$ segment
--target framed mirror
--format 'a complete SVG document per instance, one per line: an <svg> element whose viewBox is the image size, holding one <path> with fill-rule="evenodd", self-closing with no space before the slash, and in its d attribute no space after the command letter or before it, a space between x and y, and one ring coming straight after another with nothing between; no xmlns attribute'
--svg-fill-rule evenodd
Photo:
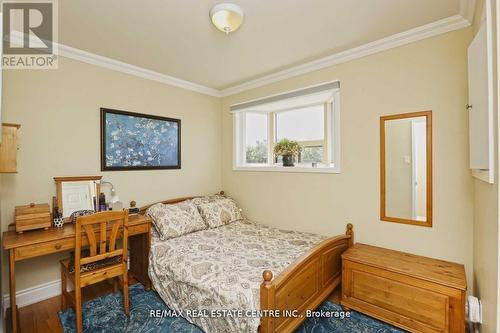
<svg viewBox="0 0 500 333"><path fill-rule="evenodd" d="M409 224L421 226L432 227L432 111L425 111L412 113L384 116L380 118L380 168L381 192L380 219L384 221Z"/></svg>
<svg viewBox="0 0 500 333"><path fill-rule="evenodd" d="M59 211L63 213L63 218L67 219L73 212L83 210L96 210L96 207L100 191L100 181L103 176L83 176L81 177L55 177L54 179L56 183L57 191L57 203Z"/></svg>

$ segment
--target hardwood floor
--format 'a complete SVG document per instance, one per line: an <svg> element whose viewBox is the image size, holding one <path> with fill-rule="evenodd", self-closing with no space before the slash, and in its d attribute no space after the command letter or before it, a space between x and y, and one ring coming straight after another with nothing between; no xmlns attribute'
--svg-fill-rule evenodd
<svg viewBox="0 0 500 333"><path fill-rule="evenodd" d="M63 333L58 316L58 311L60 311L60 295L19 309L20 327L20 333ZM84 301L98 297L104 294L112 292L112 286L106 281L86 287L83 292ZM328 298L331 302L340 303L340 288L338 288ZM137 283L137 281L133 280L129 283L132 284Z"/></svg>
<svg viewBox="0 0 500 333"><path fill-rule="evenodd" d="M331 302L336 304L340 304L341 296L341 287L339 286L331 293L327 299Z"/></svg>
<svg viewBox="0 0 500 333"><path fill-rule="evenodd" d="M61 300L60 295L34 304L19 308L19 315L20 333L63 333L63 331L58 317L58 313L60 310ZM108 293L112 293L112 284L108 281L103 281L103 282L83 288L83 301L95 298ZM130 285L138 282L132 279L131 278ZM10 323L7 323L6 327L10 327Z"/></svg>
<svg viewBox="0 0 500 333"><path fill-rule="evenodd" d="M19 309L20 331L24 333L35 332L40 333L63 332L57 313L60 309L60 297L54 297L41 302L30 305Z"/></svg>

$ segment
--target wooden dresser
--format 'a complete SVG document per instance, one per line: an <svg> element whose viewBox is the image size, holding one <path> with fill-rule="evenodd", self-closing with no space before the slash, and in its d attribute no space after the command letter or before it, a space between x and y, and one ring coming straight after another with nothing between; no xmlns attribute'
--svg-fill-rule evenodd
<svg viewBox="0 0 500 333"><path fill-rule="evenodd" d="M459 264L410 254L357 243L342 254L342 299L341 303L344 307L355 310L412 332L465 332L465 300L466 280L464 266Z"/></svg>

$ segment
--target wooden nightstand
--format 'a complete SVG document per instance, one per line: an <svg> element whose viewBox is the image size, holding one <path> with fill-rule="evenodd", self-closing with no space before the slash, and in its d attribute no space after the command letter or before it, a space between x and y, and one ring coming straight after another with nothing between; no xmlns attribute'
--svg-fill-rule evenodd
<svg viewBox="0 0 500 333"><path fill-rule="evenodd" d="M342 305L412 332L465 332L465 303L466 277L463 265L372 246L361 244L355 244L342 255L343 272L342 277Z"/></svg>

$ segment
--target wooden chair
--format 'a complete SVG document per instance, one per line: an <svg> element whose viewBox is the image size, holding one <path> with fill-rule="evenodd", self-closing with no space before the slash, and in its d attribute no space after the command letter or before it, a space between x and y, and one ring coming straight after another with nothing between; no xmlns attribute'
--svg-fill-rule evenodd
<svg viewBox="0 0 500 333"><path fill-rule="evenodd" d="M112 278L116 279L122 275L123 301L125 314L129 314L127 255L128 231L128 211L116 211L102 212L77 218L75 231L76 243L74 262L69 258L61 261L61 276L62 286L61 303L63 311L67 309L68 299L72 302L75 308L76 316L76 327L78 333L83 332L82 313L82 299L81 288ZM74 284L74 293L67 291L67 278ZM117 249L117 239L122 233L122 247ZM88 244L89 249L81 249Z"/></svg>

